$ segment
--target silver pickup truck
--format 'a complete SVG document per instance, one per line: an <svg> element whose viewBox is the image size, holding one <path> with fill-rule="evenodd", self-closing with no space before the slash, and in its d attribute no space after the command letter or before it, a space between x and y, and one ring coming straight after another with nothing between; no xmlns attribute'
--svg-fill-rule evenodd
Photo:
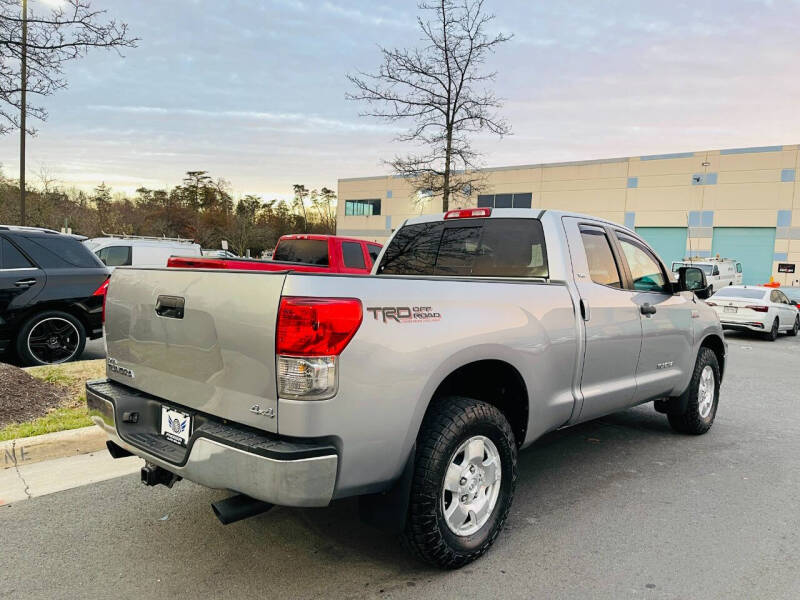
<svg viewBox="0 0 800 600"><path fill-rule="evenodd" d="M678 433L703 434L715 419L727 349L717 315L701 300L708 292L703 270L685 266L676 282L650 247L631 230L605 220L548 210L466 209L408 219L385 246L370 276L188 269L115 269L106 297L107 379L87 382L87 403L94 422L109 434L108 450L116 457L134 454L144 458L143 482L170 486L181 478L237 494L212 506L223 524L256 514L274 505L322 507L337 499L358 495L364 519L403 534L418 556L441 567L458 568L485 553L501 530L512 502L517 474L517 453L545 433L650 401Z"/></svg>

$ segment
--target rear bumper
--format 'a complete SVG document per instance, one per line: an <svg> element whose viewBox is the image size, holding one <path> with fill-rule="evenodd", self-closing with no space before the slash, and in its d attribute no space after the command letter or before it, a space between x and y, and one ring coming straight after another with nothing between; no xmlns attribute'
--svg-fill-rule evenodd
<svg viewBox="0 0 800 600"><path fill-rule="evenodd" d="M312 442L296 442L265 435L252 429L221 422L200 413L192 413L196 425L186 448L168 442L160 436L160 412L161 400L108 380L95 380L86 383L87 406L93 422L105 431L114 443L142 458L186 479L212 488L232 490L277 505L309 507L328 505L334 493L338 466L338 454L332 444ZM138 414L136 423L123 422L124 416L134 412Z"/></svg>
<svg viewBox="0 0 800 600"><path fill-rule="evenodd" d="M739 322L721 321L721 324L724 330L743 331L763 332L766 331L765 326L763 322Z"/></svg>

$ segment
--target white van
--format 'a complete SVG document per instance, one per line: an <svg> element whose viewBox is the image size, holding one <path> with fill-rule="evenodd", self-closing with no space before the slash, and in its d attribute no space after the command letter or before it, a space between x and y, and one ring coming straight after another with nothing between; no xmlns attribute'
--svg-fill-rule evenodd
<svg viewBox="0 0 800 600"><path fill-rule="evenodd" d="M101 260L107 267L125 266L148 267L165 267L170 256L201 256L201 246L190 239L176 238L165 238L122 235L110 235L106 237L89 239L84 242Z"/></svg>
<svg viewBox="0 0 800 600"><path fill-rule="evenodd" d="M714 291L732 285L741 285L743 280L743 271L741 262L734 259L717 257L708 258L687 258L682 261L672 261L672 272L675 273L683 266L689 266L701 268L706 274L707 281Z"/></svg>

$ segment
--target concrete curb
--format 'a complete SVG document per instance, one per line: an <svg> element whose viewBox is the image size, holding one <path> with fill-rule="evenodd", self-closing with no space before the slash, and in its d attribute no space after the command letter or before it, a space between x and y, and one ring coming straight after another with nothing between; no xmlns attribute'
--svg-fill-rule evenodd
<svg viewBox="0 0 800 600"><path fill-rule="evenodd" d="M95 426L81 428L0 442L0 451L3 469L21 466L47 460L95 452L105 448L105 443L108 438L103 430Z"/></svg>

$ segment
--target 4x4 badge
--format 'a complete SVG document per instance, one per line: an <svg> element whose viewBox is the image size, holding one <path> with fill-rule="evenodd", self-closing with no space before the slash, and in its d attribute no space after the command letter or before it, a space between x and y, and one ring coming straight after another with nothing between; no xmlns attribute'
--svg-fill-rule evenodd
<svg viewBox="0 0 800 600"><path fill-rule="evenodd" d="M275 418L275 413L274 409L270 407L263 410L259 404L254 404L249 410L254 413L258 415L265 416L271 418Z"/></svg>

